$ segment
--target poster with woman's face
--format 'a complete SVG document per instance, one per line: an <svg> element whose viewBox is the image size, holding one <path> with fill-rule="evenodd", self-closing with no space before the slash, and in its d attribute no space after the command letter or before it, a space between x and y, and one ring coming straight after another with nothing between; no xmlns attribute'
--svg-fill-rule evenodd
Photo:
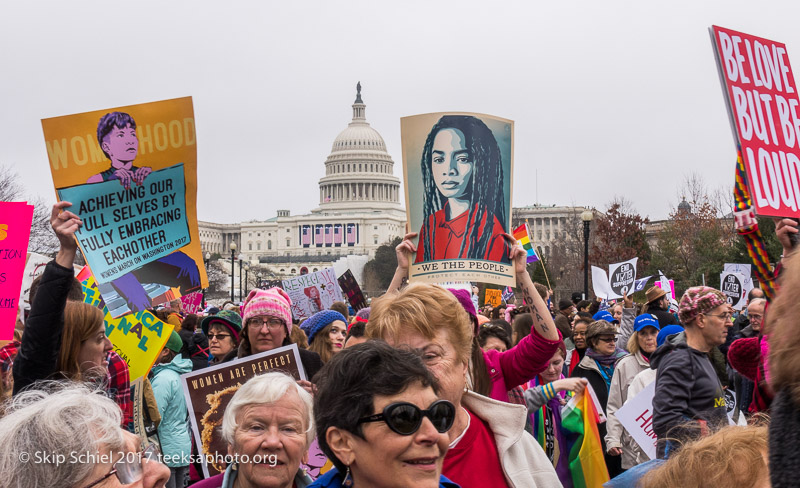
<svg viewBox="0 0 800 488"><path fill-rule="evenodd" d="M401 126L405 195L410 232L419 232L416 239L417 253L413 257L409 275L410 280L436 283L456 281L474 281L516 286L513 267L508 257L511 245L502 235L510 232L511 195L513 168L513 121L485 114L455 112L425 114L401 118Z"/></svg>

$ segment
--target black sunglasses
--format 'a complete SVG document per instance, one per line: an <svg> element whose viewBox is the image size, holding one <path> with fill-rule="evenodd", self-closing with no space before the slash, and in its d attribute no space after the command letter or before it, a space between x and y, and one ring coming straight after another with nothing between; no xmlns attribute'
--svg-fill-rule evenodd
<svg viewBox="0 0 800 488"><path fill-rule="evenodd" d="M391 430L401 435L413 435L421 425L423 417L427 417L432 423L438 432L443 433L447 432L454 422L456 410L453 404L446 400L438 400L430 405L427 410L422 410L415 405L407 402L392 403L384 408L382 413L373 415L359 419L358 424L369 422L385 421Z"/></svg>

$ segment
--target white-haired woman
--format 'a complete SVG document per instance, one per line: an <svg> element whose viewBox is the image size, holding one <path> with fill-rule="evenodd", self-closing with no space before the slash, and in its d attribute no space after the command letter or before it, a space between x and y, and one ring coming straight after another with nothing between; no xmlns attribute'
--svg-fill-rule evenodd
<svg viewBox="0 0 800 488"><path fill-rule="evenodd" d="M0 444L3 448L0 458L1 485L8 488L76 488L111 487L150 488L163 487L170 475L169 469L157 461L159 452L153 444L143 449L139 437L120 429L121 411L115 403L102 394L89 390L86 386L74 384L48 385L50 391L39 389L18 393L7 406L6 415L0 421Z"/></svg>
<svg viewBox="0 0 800 488"><path fill-rule="evenodd" d="M235 461L221 474L195 484L193 488L306 488L312 481L300 468L300 464L307 455L308 449L314 437L314 431L311 395L298 385L292 377L280 372L273 372L251 378L235 393L225 410L222 423L222 436L229 445L229 453Z"/></svg>

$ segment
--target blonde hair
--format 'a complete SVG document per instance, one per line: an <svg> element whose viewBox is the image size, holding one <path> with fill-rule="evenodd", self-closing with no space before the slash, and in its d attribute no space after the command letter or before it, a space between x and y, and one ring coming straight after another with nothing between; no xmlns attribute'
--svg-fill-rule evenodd
<svg viewBox="0 0 800 488"><path fill-rule="evenodd" d="M469 363L473 339L472 323L467 313L451 292L439 286L422 283L412 283L401 291L388 293L379 298L373 300L368 324L365 335L370 339L396 339L408 332L416 332L428 339L433 339L439 330L446 330L460 362Z"/></svg>
<svg viewBox="0 0 800 488"><path fill-rule="evenodd" d="M89 304L72 301L67 301L64 312L64 326L62 334L57 366L60 373L72 380L81 381L84 375L78 360L82 344L96 334L98 327L104 323L103 313L97 308Z"/></svg>
<svg viewBox="0 0 800 488"><path fill-rule="evenodd" d="M795 405L800 405L800 357L797 353L800 348L800 336L797 332L797 328L800 324L797 312L797 296L800 291L800 272L796 272L800 264L800 252L794 252L784 266L785 272L781 275L780 289L774 300L770 303L766 317L765 331L769 333L769 360L770 384L775 392L787 387L791 393L792 399Z"/></svg>
<svg viewBox="0 0 800 488"><path fill-rule="evenodd" d="M634 355L641 350L638 340L639 339L639 335L638 331L634 331L629 338L626 345L627 351L632 355Z"/></svg>
<svg viewBox="0 0 800 488"><path fill-rule="evenodd" d="M744 488L753 488L768 480L769 474L766 460L767 452L767 425L755 426L728 426L711 435L688 444L675 453L662 465L647 473L640 481L640 488L672 487L695 488L714 486L732 486Z"/></svg>

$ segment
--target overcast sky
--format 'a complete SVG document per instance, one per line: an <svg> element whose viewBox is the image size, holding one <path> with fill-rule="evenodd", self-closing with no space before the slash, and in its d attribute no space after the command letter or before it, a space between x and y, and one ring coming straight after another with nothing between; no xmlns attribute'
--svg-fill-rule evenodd
<svg viewBox="0 0 800 488"><path fill-rule="evenodd" d="M351 119L356 82L361 80L368 122L383 135L401 178L400 116L439 111L466 111L492 114L516 121L513 207L536 203L544 204L604 206L616 194L631 200L638 211L652 219L664 218L678 202L678 188L687 174L697 171L711 187L732 186L735 150L707 28L714 24L786 43L793 66L800 66L800 1L670 1L662 5L641 1L365 1L35 1L0 1L0 163L16 170L29 193L55 200L40 119L184 96L193 96L198 142L198 214L201 219L226 223L271 218L283 207L302 214L319 205L318 182L333 140Z"/></svg>

